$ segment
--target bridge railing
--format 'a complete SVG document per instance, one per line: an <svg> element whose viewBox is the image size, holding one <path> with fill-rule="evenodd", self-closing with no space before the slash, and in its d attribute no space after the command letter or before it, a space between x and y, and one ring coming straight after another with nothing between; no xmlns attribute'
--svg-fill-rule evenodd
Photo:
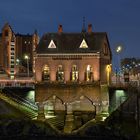
<svg viewBox="0 0 140 140"><path fill-rule="evenodd" d="M0 89L2 89L6 87L28 87L35 88L35 87L34 83L17 83L12 82L8 83L0 83Z"/></svg>

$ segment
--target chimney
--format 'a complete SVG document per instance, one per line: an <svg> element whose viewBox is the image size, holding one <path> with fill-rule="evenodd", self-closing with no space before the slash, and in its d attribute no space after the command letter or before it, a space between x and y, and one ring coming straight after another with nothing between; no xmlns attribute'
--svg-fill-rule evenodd
<svg viewBox="0 0 140 140"><path fill-rule="evenodd" d="M92 33L92 24L89 24L88 27L88 33Z"/></svg>
<svg viewBox="0 0 140 140"><path fill-rule="evenodd" d="M62 33L63 32L63 28L62 25L59 25L58 28L58 33Z"/></svg>

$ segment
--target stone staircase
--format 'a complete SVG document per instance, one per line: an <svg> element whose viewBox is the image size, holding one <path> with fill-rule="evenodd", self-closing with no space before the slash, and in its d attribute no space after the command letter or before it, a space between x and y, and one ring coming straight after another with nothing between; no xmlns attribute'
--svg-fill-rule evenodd
<svg viewBox="0 0 140 140"><path fill-rule="evenodd" d="M8 94L6 94L2 92L0 92L0 98L9 104L13 106L17 109L24 113L26 117L24 118L31 119L35 119L37 117L38 113L37 114L38 109L37 106L36 106L28 101L24 99L20 99L20 97L15 97L11 96Z"/></svg>
<svg viewBox="0 0 140 140"><path fill-rule="evenodd" d="M59 130L63 130L65 122L64 124L64 118L57 116L54 117L48 118L46 121L51 125L54 127L55 127Z"/></svg>

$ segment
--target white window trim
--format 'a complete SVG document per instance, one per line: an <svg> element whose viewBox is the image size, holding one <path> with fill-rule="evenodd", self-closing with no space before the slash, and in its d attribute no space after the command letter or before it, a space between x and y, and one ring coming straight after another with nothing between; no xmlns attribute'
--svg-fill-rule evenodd
<svg viewBox="0 0 140 140"><path fill-rule="evenodd" d="M56 46L53 40L51 40L49 45L48 48L52 48L56 48ZM52 47L52 46L53 46L54 47Z"/></svg>
<svg viewBox="0 0 140 140"><path fill-rule="evenodd" d="M83 41L81 43L79 48L88 48L88 46L84 38ZM85 47L83 47L83 44L85 44Z"/></svg>

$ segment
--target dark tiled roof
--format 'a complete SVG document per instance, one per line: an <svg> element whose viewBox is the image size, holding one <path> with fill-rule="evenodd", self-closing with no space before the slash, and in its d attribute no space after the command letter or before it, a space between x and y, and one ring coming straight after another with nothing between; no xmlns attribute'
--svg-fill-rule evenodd
<svg viewBox="0 0 140 140"><path fill-rule="evenodd" d="M28 34L20 34L18 33L14 36L18 37L16 36L21 37L32 37L32 35Z"/></svg>
<svg viewBox="0 0 140 140"><path fill-rule="evenodd" d="M62 34L54 33L48 33L44 35L43 36L41 39L39 44L37 48L37 53L39 54L48 53L80 53L95 52L100 51L101 47L101 44L104 39L107 38L107 34L104 32L102 33L89 33L91 34L85 33L60 33ZM84 38L88 46L88 48L79 48L81 43L83 40ZM56 48L48 48L49 45L51 40L53 40L56 46Z"/></svg>

